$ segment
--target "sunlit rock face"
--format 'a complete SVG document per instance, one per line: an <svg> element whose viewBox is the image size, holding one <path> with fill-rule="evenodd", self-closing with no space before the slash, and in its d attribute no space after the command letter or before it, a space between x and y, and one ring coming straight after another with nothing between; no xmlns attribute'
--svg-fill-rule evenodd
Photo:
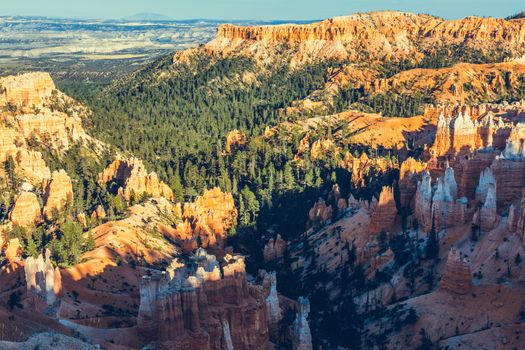
<svg viewBox="0 0 525 350"><path fill-rule="evenodd" d="M12 210L9 215L9 219L15 224L25 227L29 227L34 224L40 219L41 215L41 211L40 204L37 197L35 193L31 192L22 192L16 199Z"/></svg>
<svg viewBox="0 0 525 350"><path fill-rule="evenodd" d="M515 53L514 58L523 53L523 44L525 40L523 21L504 21L492 18L483 18L469 17L461 20L449 21L426 15L416 15L408 13L386 11L332 18L319 22L301 25L257 26L240 26L228 24L219 26L216 38L204 47L207 52L224 55L244 54L249 55L258 61L270 63L279 55L279 44L286 44L292 54L291 59L292 64L297 65L321 59L344 59L355 61L375 62L382 59L390 59L406 57L418 62L423 56L423 51L438 42L476 48L484 52L488 52L495 47L504 47Z"/></svg>
<svg viewBox="0 0 525 350"><path fill-rule="evenodd" d="M0 78L0 86L4 89L0 91L0 105L4 105L9 103L21 106L41 106L46 99L50 98L53 92L56 88L53 81L48 73L38 72L34 73L29 73L16 76L11 76L3 78Z"/></svg>
<svg viewBox="0 0 525 350"><path fill-rule="evenodd" d="M170 200L174 200L172 190L164 183L159 179L157 174L153 172L148 173L142 161L136 158L124 159L126 158L118 158L105 169L99 176L99 184L106 185L112 182L116 183L120 191L128 203L132 199L140 198L144 195L155 197L164 197Z"/></svg>
<svg viewBox="0 0 525 350"><path fill-rule="evenodd" d="M480 202L484 203L489 189L490 184L491 185L496 186L496 181L494 177L493 172L490 168L487 168L480 174L479 183L477 187L476 188L476 200L480 201Z"/></svg>
<svg viewBox="0 0 525 350"><path fill-rule="evenodd" d="M443 275L441 280L440 287L443 290L457 294L466 294L470 292L472 288L472 276L469 264L466 259L462 258L459 251L452 249L449 253Z"/></svg>
<svg viewBox="0 0 525 350"><path fill-rule="evenodd" d="M494 161L491 166L492 171L496 180L497 194L497 202L499 207L508 207L514 201L519 198L522 189L525 185L525 154L523 141L525 138L525 124L520 123L514 126L507 141L504 151Z"/></svg>
<svg viewBox="0 0 525 350"><path fill-rule="evenodd" d="M502 140L509 134L509 127L500 118L498 123L494 123L494 117L492 113L487 113L481 120L474 120L466 108L464 111L455 112L456 114L446 116L442 114L439 115L438 120L435 141L430 151L431 157L444 157L442 156L456 157L463 155L470 154L476 150L491 149L495 147L501 147Z"/></svg>
<svg viewBox="0 0 525 350"><path fill-rule="evenodd" d="M59 214L62 209L64 209L67 203L72 203L73 199L73 188L71 180L68 174L63 170L58 171L54 171L49 181L45 180L43 183L44 195L44 205L43 214L47 220L51 220L56 219L57 214Z"/></svg>

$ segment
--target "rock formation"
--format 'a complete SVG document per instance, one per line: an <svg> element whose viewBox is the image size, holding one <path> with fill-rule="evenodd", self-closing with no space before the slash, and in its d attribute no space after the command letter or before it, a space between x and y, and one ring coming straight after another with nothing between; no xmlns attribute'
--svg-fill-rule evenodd
<svg viewBox="0 0 525 350"><path fill-rule="evenodd" d="M420 230L424 232L429 232L432 226L432 192L431 177L429 171L423 171L422 179L418 182L416 195L415 198L414 213L419 225Z"/></svg>
<svg viewBox="0 0 525 350"><path fill-rule="evenodd" d="M455 194L457 194L457 186L452 168L447 168L444 178L438 178L436 189L432 198L432 219L434 220L435 228L438 232L441 230L456 224L464 222L465 219L468 200L463 197L458 199Z"/></svg>
<svg viewBox="0 0 525 350"><path fill-rule="evenodd" d="M159 179L157 174L152 172L148 174L142 161L136 158L124 159L126 158L118 158L105 169L99 176L99 184L106 185L113 182L122 193L126 201L130 202L133 196L136 200L145 194L152 197L164 197L170 200L174 200L172 190L164 183Z"/></svg>
<svg viewBox="0 0 525 350"><path fill-rule="evenodd" d="M409 207L416 193L417 186L420 175L426 168L426 164L422 162L418 161L411 157L410 157L401 164L400 171L398 187L399 187L399 200L401 208Z"/></svg>
<svg viewBox="0 0 525 350"><path fill-rule="evenodd" d="M222 249L224 241L230 229L235 226L238 213L234 203L233 196L228 193L223 193L218 187L206 191L192 203L185 203L183 209L182 217L183 221L177 224L176 229L177 235L176 239L180 241L188 241L185 243L193 249L197 248L196 241L200 240L200 246L204 248L217 248Z"/></svg>
<svg viewBox="0 0 525 350"><path fill-rule="evenodd" d="M276 275L275 271L270 273L266 273L264 276L263 284L269 285L269 291L268 295L265 300L267 311L268 322L268 326L270 338L273 342L277 342L279 333L279 323L282 317L281 310L279 303L279 299L277 291L277 286Z"/></svg>
<svg viewBox="0 0 525 350"><path fill-rule="evenodd" d="M458 102L473 102L490 99L496 100L503 94L511 94L518 93L524 86L521 79L525 78L525 63L514 61L491 64L482 64L460 63L450 67L435 69L415 69L403 71L388 78L382 79L372 79L369 84L365 84L365 91L386 94L392 93L411 94L423 93L434 97L435 101L442 104Z"/></svg>
<svg viewBox="0 0 525 350"><path fill-rule="evenodd" d="M524 21L506 21L498 19L469 17L461 20L448 21L431 16L387 11L332 18L324 21L302 25L258 26L245 27L227 24L219 26L216 39L204 46L208 52L225 55L248 54L261 61L278 55L277 43L286 43L293 54L292 64L301 64L321 58L326 59L330 58L372 62L386 58L408 58L416 61L422 58L426 49L433 47L436 42L461 45L466 48L476 48L484 52L488 52L496 47L507 48L516 57L523 54L523 43L525 39ZM364 42L368 44L364 47L360 44Z"/></svg>
<svg viewBox="0 0 525 350"><path fill-rule="evenodd" d="M469 293L472 288L472 274L468 263L466 259L462 258L460 252L455 249L451 249L446 262L445 269L440 284L440 288L456 294L462 295Z"/></svg>
<svg viewBox="0 0 525 350"><path fill-rule="evenodd" d="M57 311L52 309L59 301L58 296L61 289L61 277L59 268L53 268L50 258L51 252L46 250L45 259L41 254L37 258L29 257L25 260L24 269L27 289L28 301L31 306L35 311L52 315Z"/></svg>
<svg viewBox="0 0 525 350"><path fill-rule="evenodd" d="M41 215L41 211L39 202L37 197L35 193L31 192L22 192L16 199L13 207L9 215L9 219L15 224L25 227L29 227L34 224L40 219Z"/></svg>
<svg viewBox="0 0 525 350"><path fill-rule="evenodd" d="M516 232L517 226L517 222L519 218L517 217L519 213L518 213L516 208L514 204L509 207L509 211L507 221L507 228L509 232Z"/></svg>
<svg viewBox="0 0 525 350"><path fill-rule="evenodd" d="M138 325L141 335L148 339L168 344L175 349L195 348L210 349L265 349L270 345L268 327L267 305L260 286L247 283L243 257L227 255L224 260L221 275L218 262L213 255L208 255L204 250L198 250L193 257L196 269L189 267L179 267L174 270L165 272L160 276L144 276L140 288L141 298L138 319Z"/></svg>
<svg viewBox="0 0 525 350"><path fill-rule="evenodd" d="M44 205L43 214L47 220L51 220L56 219L55 213L61 211L69 201L70 204L73 200L73 189L71 180L69 176L63 169L59 171L54 171L49 181L45 180L42 186L44 190Z"/></svg>
<svg viewBox="0 0 525 350"><path fill-rule="evenodd" d="M310 210L308 214L307 228L316 227L325 223L332 219L333 210L331 205L327 205L323 198L319 198L319 199Z"/></svg>
<svg viewBox="0 0 525 350"><path fill-rule="evenodd" d="M310 306L309 302L307 298L300 297L298 301L298 310L293 326L293 331L292 346L293 350L313 350L310 328L307 319L308 315L310 311Z"/></svg>
<svg viewBox="0 0 525 350"><path fill-rule="evenodd" d="M496 187L493 183L488 186L487 192L483 206L479 210L473 218L473 222L479 225L479 227L482 231L487 232L493 229L496 225L498 221L497 209L496 202Z"/></svg>
<svg viewBox="0 0 525 350"><path fill-rule="evenodd" d="M521 194L521 201L519 209L519 210L516 214L512 215L517 217L516 218L512 218L512 221L515 222L516 230L516 232L523 242L525 243L525 188L523 188ZM509 220L511 219L509 213Z"/></svg>
<svg viewBox="0 0 525 350"><path fill-rule="evenodd" d="M276 239L270 238L264 248L263 253L264 258L265 262L269 262L282 257L286 249L286 243L278 233Z"/></svg>
<svg viewBox="0 0 525 350"><path fill-rule="evenodd" d="M480 201L480 202L484 203L487 195L488 194L489 186L493 185L492 186L496 187L496 181L493 174L492 170L490 168L486 168L480 175L478 187L477 185L476 190L476 200Z"/></svg>
<svg viewBox="0 0 525 350"><path fill-rule="evenodd" d="M92 220L97 221L103 220L106 216L107 215L105 210L103 206L102 205L98 205L94 211L92 212L91 217Z"/></svg>
<svg viewBox="0 0 525 350"><path fill-rule="evenodd" d="M53 81L48 73L38 72L33 73L28 73L15 76L0 78L0 85L3 89L0 90L0 106L10 103L23 106L41 106L52 94L52 93L56 88Z"/></svg>
<svg viewBox="0 0 525 350"><path fill-rule="evenodd" d="M508 128L505 124L495 124L493 118L490 114L481 122L473 121L467 110L458 113L452 117L450 116L446 117L442 114L439 115L435 140L430 152L433 157L449 156L455 156L469 154L478 149L489 148L494 146L495 140L499 141L503 137L499 134L505 133Z"/></svg>
<svg viewBox="0 0 525 350"><path fill-rule="evenodd" d="M432 189L430 173L426 171L423 173L422 180L418 182L418 187L415 199L415 217L418 221L419 227L423 232L429 232L433 222L437 231L444 229L451 226L465 221L468 201L465 197L457 198L458 188L453 169L447 166L444 176L438 179L434 190Z"/></svg>
<svg viewBox="0 0 525 350"><path fill-rule="evenodd" d="M525 137L525 124L520 123L514 126L507 141L505 148L501 155L496 157L491 166L492 171L496 180L498 206L503 207L509 206L514 200L518 199L522 189L525 185L525 152L523 144Z"/></svg>
<svg viewBox="0 0 525 350"><path fill-rule="evenodd" d="M229 154L230 153L236 148L244 146L246 143L246 137L244 133L242 131L238 130L233 130L228 133L226 140L225 148L225 152Z"/></svg>
<svg viewBox="0 0 525 350"><path fill-rule="evenodd" d="M395 223L397 215L397 210L395 201L393 191L391 187L386 186L382 188L377 205L374 210L370 223L369 228L369 232L372 234L378 234L382 231L390 231L393 227Z"/></svg>

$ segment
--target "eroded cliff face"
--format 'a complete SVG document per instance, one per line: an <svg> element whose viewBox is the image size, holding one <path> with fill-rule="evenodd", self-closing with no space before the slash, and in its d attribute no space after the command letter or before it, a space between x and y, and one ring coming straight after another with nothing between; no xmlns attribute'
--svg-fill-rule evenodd
<svg viewBox="0 0 525 350"><path fill-rule="evenodd" d="M278 48L285 45L293 52L292 65L313 61L318 58L327 59L333 58L359 61L406 57L417 61L423 57L426 50L431 51L439 43L446 45L460 44L466 47L479 49L490 53L496 47L504 46L517 57L521 56L523 49L525 20L507 21L499 19L470 17L460 20L448 21L431 16L397 12L376 12L342 17L338 17L315 23L304 25L259 26L245 27L227 24L219 26L216 39L206 45L205 49L210 52L221 55L244 54L252 56L264 63L270 63Z"/></svg>
<svg viewBox="0 0 525 350"><path fill-rule="evenodd" d="M37 222L41 217L41 211L40 204L37 197L35 193L31 192L22 192L16 199L13 207L9 215L9 219L15 224L25 227L29 227Z"/></svg>
<svg viewBox="0 0 525 350"><path fill-rule="evenodd" d="M13 104L19 106L41 106L46 100L50 98L53 92L56 88L53 81L48 73L38 72L36 73L30 73L17 76L12 76L0 78L0 105Z"/></svg>
<svg viewBox="0 0 525 350"><path fill-rule="evenodd" d="M171 347L179 349L197 347L213 349L222 348L229 342L236 348L242 349L257 348L264 349L269 346L266 310L262 294L257 295L256 286L251 292L245 276L243 259L237 257L227 256L232 262L225 266L223 275L219 269L219 263L214 256L207 255L205 251L198 251L195 257L198 266L196 271L186 279L181 268L167 272L159 279L145 276L141 285L141 304L138 317L138 327L144 335L163 342L170 342ZM243 338L250 334L242 326L260 330L250 338ZM252 308L257 298L259 307ZM184 338L191 334L190 340ZM227 307L231 304L239 307Z"/></svg>
<svg viewBox="0 0 525 350"><path fill-rule="evenodd" d="M68 174L63 170L58 171L54 171L49 181L45 180L42 186L44 190L44 206L43 213L46 219L51 220L56 219L61 210L65 208L68 203L71 205L73 200L73 188L71 180Z"/></svg>

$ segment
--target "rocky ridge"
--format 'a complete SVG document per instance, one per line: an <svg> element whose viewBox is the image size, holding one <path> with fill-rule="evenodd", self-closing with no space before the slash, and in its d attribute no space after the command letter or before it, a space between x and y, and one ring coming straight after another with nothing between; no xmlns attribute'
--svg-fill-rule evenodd
<svg viewBox="0 0 525 350"><path fill-rule="evenodd" d="M228 24L219 26L216 38L205 46L206 51L220 55L249 55L266 64L270 63L280 46L287 45L288 51L292 53L292 65L299 65L320 58L359 61L409 57L419 60L438 43L457 44L466 47L490 51L499 46L504 46L517 57L522 55L522 45L525 40L524 31L525 22L521 20L508 21L500 19L469 17L464 19L448 21L432 16L386 11L331 18L324 21L303 25L256 26L245 27ZM363 41L368 45L362 46Z"/></svg>

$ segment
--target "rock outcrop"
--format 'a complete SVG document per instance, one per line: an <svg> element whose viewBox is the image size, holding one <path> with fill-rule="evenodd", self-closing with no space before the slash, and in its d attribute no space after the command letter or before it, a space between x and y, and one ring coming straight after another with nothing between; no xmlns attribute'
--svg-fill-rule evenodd
<svg viewBox="0 0 525 350"><path fill-rule="evenodd" d="M480 175L478 186L476 188L476 200L480 201L481 203L485 203L486 198L489 190L489 187L492 185L495 189L496 185L496 181L493 174L492 170L490 168L486 168Z"/></svg>
<svg viewBox="0 0 525 350"><path fill-rule="evenodd" d="M9 215L9 219L15 224L25 227L29 227L37 222L41 217L41 211L40 204L37 197L35 193L31 192L22 192L16 199L13 207Z"/></svg>
<svg viewBox="0 0 525 350"><path fill-rule="evenodd" d="M35 311L48 314L52 316L56 311L56 307L59 302L58 296L61 290L61 277L59 268L53 268L50 258L51 252L47 250L44 258L41 254L36 258L29 257L25 260L24 267L25 276L27 289L28 301L31 306Z"/></svg>
<svg viewBox="0 0 525 350"><path fill-rule="evenodd" d="M418 181L422 172L426 169L426 164L422 162L418 161L411 157L410 157L401 164L400 171L398 187L399 189L399 201L402 208L410 207L411 201L413 200L416 193Z"/></svg>
<svg viewBox="0 0 525 350"><path fill-rule="evenodd" d="M164 183L159 179L157 174L153 172L148 173L142 161L136 158L124 159L126 158L118 158L112 163L100 174L98 180L100 185L107 185L111 183L115 184L115 189L111 188L110 190L116 190L121 192L126 201L130 202L133 199L138 199L145 195L153 197L164 197L170 200L174 200L172 190Z"/></svg>
<svg viewBox="0 0 525 350"><path fill-rule="evenodd" d="M430 150L430 154L434 157L448 156L456 157L459 155L471 154L474 150L490 148L494 147L510 131L508 126L500 121L497 125L490 113L481 121L473 120L466 108L464 111L460 110L456 115L446 117L442 114L439 115L435 140L434 144Z"/></svg>
<svg viewBox="0 0 525 350"><path fill-rule="evenodd" d="M313 350L312 341L310 329L307 319L308 315L310 311L309 299L301 297L298 300L298 310L293 326L293 331L292 346L293 350Z"/></svg>
<svg viewBox="0 0 525 350"><path fill-rule="evenodd" d="M284 255L286 248L286 243L278 233L276 239L270 238L264 248L263 252L264 260L267 262L269 262L282 257Z"/></svg>
<svg viewBox="0 0 525 350"><path fill-rule="evenodd" d="M421 179L418 183L415 198L414 213L418 223L420 229L424 232L430 232L432 225L432 190L431 177L429 171L424 171Z"/></svg>
<svg viewBox="0 0 525 350"><path fill-rule="evenodd" d="M450 67L438 69L414 69L401 72L389 78L372 80L369 84L365 85L365 89L372 92L386 94L392 93L405 94L413 94L422 93L433 96L438 103L476 102L489 99L496 100L503 94L519 94L520 90L524 88L523 80L525 76L525 64L514 61L491 64L482 64L460 63Z"/></svg>
<svg viewBox="0 0 525 350"><path fill-rule="evenodd" d="M418 182L418 188L415 199L415 216L418 222L420 229L424 232L429 232L433 223L438 232L443 229L459 223L463 223L466 219L466 214L468 201L465 197L457 198L458 192L458 187L455 178L453 169L447 166L444 176L438 179L434 190L432 187L430 174L426 171L423 174L422 180Z"/></svg>
<svg viewBox="0 0 525 350"><path fill-rule="evenodd" d="M225 152L229 154L230 153L236 148L237 148L241 147L245 145L247 140L245 135L242 131L238 130L233 130L228 133L226 140L225 148Z"/></svg>
<svg viewBox="0 0 525 350"><path fill-rule="evenodd" d="M462 258L460 252L455 249L451 249L448 256L445 267L445 270L441 279L440 288L456 294L463 295L469 293L472 288L472 276L469 264L466 259Z"/></svg>
<svg viewBox="0 0 525 350"><path fill-rule="evenodd" d="M501 19L469 17L461 20L447 21L433 16L387 11L338 17L310 24L300 25L254 26L245 27L228 24L219 26L216 39L204 46L208 52L225 55L242 54L249 54L262 62L266 62L273 57L278 56L278 43L286 43L293 53L292 63L296 65L320 59L337 59L361 62L370 62L392 58L405 58L416 61L421 60L426 51L434 47L436 42L446 45L460 45L466 48L475 48L487 53L499 48L507 48L515 58L523 54L523 44L525 40L525 21L506 21ZM367 42L366 48L361 44Z"/></svg>
<svg viewBox="0 0 525 350"><path fill-rule="evenodd" d="M0 107L9 103L20 106L40 106L50 97L56 88L51 76L47 73L39 72L29 73L14 76L9 76L4 78L0 78Z"/></svg>
<svg viewBox="0 0 525 350"><path fill-rule="evenodd" d="M493 183L488 186L487 192L484 203L474 216L473 221L475 224L479 225L479 227L482 231L487 232L495 228L498 222L499 216L497 215L496 196L496 187Z"/></svg>
<svg viewBox="0 0 525 350"><path fill-rule="evenodd" d="M279 305L279 299L277 291L277 286L276 275L275 271L270 273L266 273L263 277L263 286L269 284L269 291L268 295L265 300L267 310L268 324L269 333L271 341L276 342L278 341L279 331L279 323L282 317L281 309Z"/></svg>
<svg viewBox="0 0 525 350"><path fill-rule="evenodd" d="M377 205L374 210L370 223L369 228L369 232L372 234L378 234L383 231L388 232L392 229L395 223L397 216L397 211L396 204L394 199L393 188L386 186L382 188Z"/></svg>
<svg viewBox="0 0 525 350"><path fill-rule="evenodd" d="M522 189L525 185L525 149L523 140L525 139L525 123L519 123L513 127L507 140L506 146L501 155L497 156L491 165L491 169L496 180L497 192L497 201L499 207L507 207L514 201L518 199Z"/></svg>
<svg viewBox="0 0 525 350"><path fill-rule="evenodd" d="M316 227L326 223L332 219L333 211L332 206L327 204L321 197L310 210L308 214L308 217L307 228Z"/></svg>
<svg viewBox="0 0 525 350"><path fill-rule="evenodd" d="M140 288L141 298L138 319L138 326L142 335L149 339L168 344L170 348L177 349L199 348L204 349L267 349L270 345L268 327L267 304L260 286L247 283L243 257L227 255L224 260L221 274L219 261L201 249L194 255L195 271L190 267L178 267L174 270L169 270L158 276L143 276Z"/></svg>
<svg viewBox="0 0 525 350"><path fill-rule="evenodd" d="M49 181L45 180L42 186L44 190L44 207L43 211L44 217L48 220L56 219L56 214L60 212L65 207L67 203L71 203L73 200L73 189L71 180L68 174L63 170L58 171L54 171Z"/></svg>
<svg viewBox="0 0 525 350"><path fill-rule="evenodd" d="M215 248L222 249L226 238L230 229L235 226L238 213L234 203L233 196L229 193L224 193L217 187L206 191L192 203L185 203L182 212L183 221L176 225L177 240L184 242L186 246L196 249L197 245L197 239L200 243L199 246L206 248Z"/></svg>

